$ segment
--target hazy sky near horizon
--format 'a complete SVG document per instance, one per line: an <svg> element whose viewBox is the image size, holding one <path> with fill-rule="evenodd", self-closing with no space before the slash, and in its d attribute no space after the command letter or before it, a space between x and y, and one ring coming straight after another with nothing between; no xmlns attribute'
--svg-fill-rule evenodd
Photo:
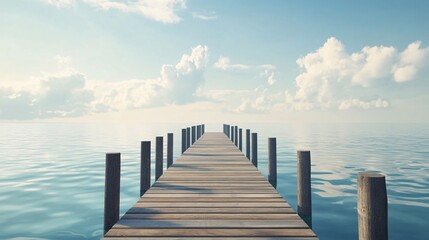
<svg viewBox="0 0 429 240"><path fill-rule="evenodd" d="M331 0L323 1L189 0L128 0L2 0L0 6L0 121L28 120L45 121L148 121L152 122L193 121L220 122L224 121L323 122L429 122L429 13L429 1L349 1Z"/></svg>

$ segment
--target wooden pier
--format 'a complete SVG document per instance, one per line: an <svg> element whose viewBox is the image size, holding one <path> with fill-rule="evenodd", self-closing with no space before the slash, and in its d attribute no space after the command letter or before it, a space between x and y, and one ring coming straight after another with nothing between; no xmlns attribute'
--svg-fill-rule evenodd
<svg viewBox="0 0 429 240"><path fill-rule="evenodd" d="M204 133L203 129L201 137L182 154L144 194L132 208L109 230L105 233L104 240L159 239L271 239L316 240L317 236L280 195L269 181L265 179L254 165L224 133Z"/></svg>

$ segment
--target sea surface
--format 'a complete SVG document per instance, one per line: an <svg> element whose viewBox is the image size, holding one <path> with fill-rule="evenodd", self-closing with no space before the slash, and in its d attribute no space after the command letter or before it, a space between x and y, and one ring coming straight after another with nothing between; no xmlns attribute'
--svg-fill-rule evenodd
<svg viewBox="0 0 429 240"><path fill-rule="evenodd" d="M72 123L0 123L0 239L98 239L102 236L105 152L122 152L121 201L121 214L125 213L139 198L139 156L140 140L154 140L156 136L165 136L169 132L174 132L174 159L180 155L180 128L196 124L94 124ZM325 124L315 125L265 124L244 124L240 126L258 132L259 146L259 169L267 176L267 137L277 137L278 153L278 190L296 210L296 149L311 149L312 167L313 229L321 239L357 239L356 184L357 173L363 171L377 171L386 175L389 206L389 239L416 239L424 240L429 239L429 124ZM222 124L206 124L206 131L222 131Z"/></svg>

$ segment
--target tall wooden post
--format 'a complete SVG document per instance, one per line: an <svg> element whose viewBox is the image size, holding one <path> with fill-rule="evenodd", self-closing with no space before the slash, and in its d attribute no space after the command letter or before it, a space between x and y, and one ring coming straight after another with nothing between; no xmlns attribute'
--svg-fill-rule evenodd
<svg viewBox="0 0 429 240"><path fill-rule="evenodd" d="M106 234L113 226L119 219L120 197L120 180L121 164L121 160L120 153L106 153L105 178L105 184L104 207L104 234Z"/></svg>
<svg viewBox="0 0 429 240"><path fill-rule="evenodd" d="M200 125L202 126L202 136L205 132L205 124Z"/></svg>
<svg viewBox="0 0 429 240"><path fill-rule="evenodd" d="M252 163L253 163L256 168L258 164L257 147L257 133L252 133Z"/></svg>
<svg viewBox="0 0 429 240"><path fill-rule="evenodd" d="M268 141L268 169L269 167L268 179L271 184L275 189L277 185L277 156L276 138L269 138Z"/></svg>
<svg viewBox="0 0 429 240"><path fill-rule="evenodd" d="M201 125L197 125L197 140L201 137L202 133L201 132L202 130Z"/></svg>
<svg viewBox="0 0 429 240"><path fill-rule="evenodd" d="M157 138L156 136L156 154L155 177L155 181L156 181L162 176L163 172L163 138L162 136L158 136Z"/></svg>
<svg viewBox="0 0 429 240"><path fill-rule="evenodd" d="M187 129L186 136L186 143L187 147L185 148L189 148L191 146L190 142L191 144L191 128L189 127L185 128Z"/></svg>
<svg viewBox="0 0 429 240"><path fill-rule="evenodd" d="M141 159L140 180L140 196L141 196L150 188L151 174L151 142L149 141L142 141L141 144Z"/></svg>
<svg viewBox="0 0 429 240"><path fill-rule="evenodd" d="M173 133L168 133L167 136L167 168L169 168L173 163Z"/></svg>
<svg viewBox="0 0 429 240"><path fill-rule="evenodd" d="M196 139L196 126L192 126L191 137L191 141L192 145L195 143Z"/></svg>
<svg viewBox="0 0 429 240"><path fill-rule="evenodd" d="M358 175L358 213L359 235L359 240L388 240L388 206L385 176L379 173L367 172L360 172Z"/></svg>
<svg viewBox="0 0 429 240"><path fill-rule="evenodd" d="M231 138L230 138L233 143L234 141L234 126L231 126L230 129L231 134Z"/></svg>
<svg viewBox="0 0 429 240"><path fill-rule="evenodd" d="M241 152L242 150L242 128L240 128L239 131L239 148Z"/></svg>
<svg viewBox="0 0 429 240"><path fill-rule="evenodd" d="M182 133L181 135L182 139L181 143L182 141L182 155L186 150L186 129L182 129Z"/></svg>
<svg viewBox="0 0 429 240"><path fill-rule="evenodd" d="M310 151L297 151L297 207L298 213L311 228L312 222L312 209L311 186L311 160Z"/></svg>
<svg viewBox="0 0 429 240"><path fill-rule="evenodd" d="M228 123L226 126L226 134L228 137L229 139L230 137L230 126Z"/></svg>
<svg viewBox="0 0 429 240"><path fill-rule="evenodd" d="M250 161L250 129L246 129L246 156Z"/></svg>
<svg viewBox="0 0 429 240"><path fill-rule="evenodd" d="M237 147L238 147L238 126L235 126L235 132L234 133L235 137L234 141L235 140L234 142Z"/></svg>

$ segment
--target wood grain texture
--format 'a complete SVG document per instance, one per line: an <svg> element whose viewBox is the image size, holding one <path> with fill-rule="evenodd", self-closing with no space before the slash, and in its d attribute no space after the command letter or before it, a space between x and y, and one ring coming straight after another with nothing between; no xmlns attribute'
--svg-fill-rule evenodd
<svg viewBox="0 0 429 240"><path fill-rule="evenodd" d="M106 234L104 240L163 239L271 239L314 240L318 238L315 234L256 168L224 133L201 133L200 137L184 152L137 202Z"/></svg>

